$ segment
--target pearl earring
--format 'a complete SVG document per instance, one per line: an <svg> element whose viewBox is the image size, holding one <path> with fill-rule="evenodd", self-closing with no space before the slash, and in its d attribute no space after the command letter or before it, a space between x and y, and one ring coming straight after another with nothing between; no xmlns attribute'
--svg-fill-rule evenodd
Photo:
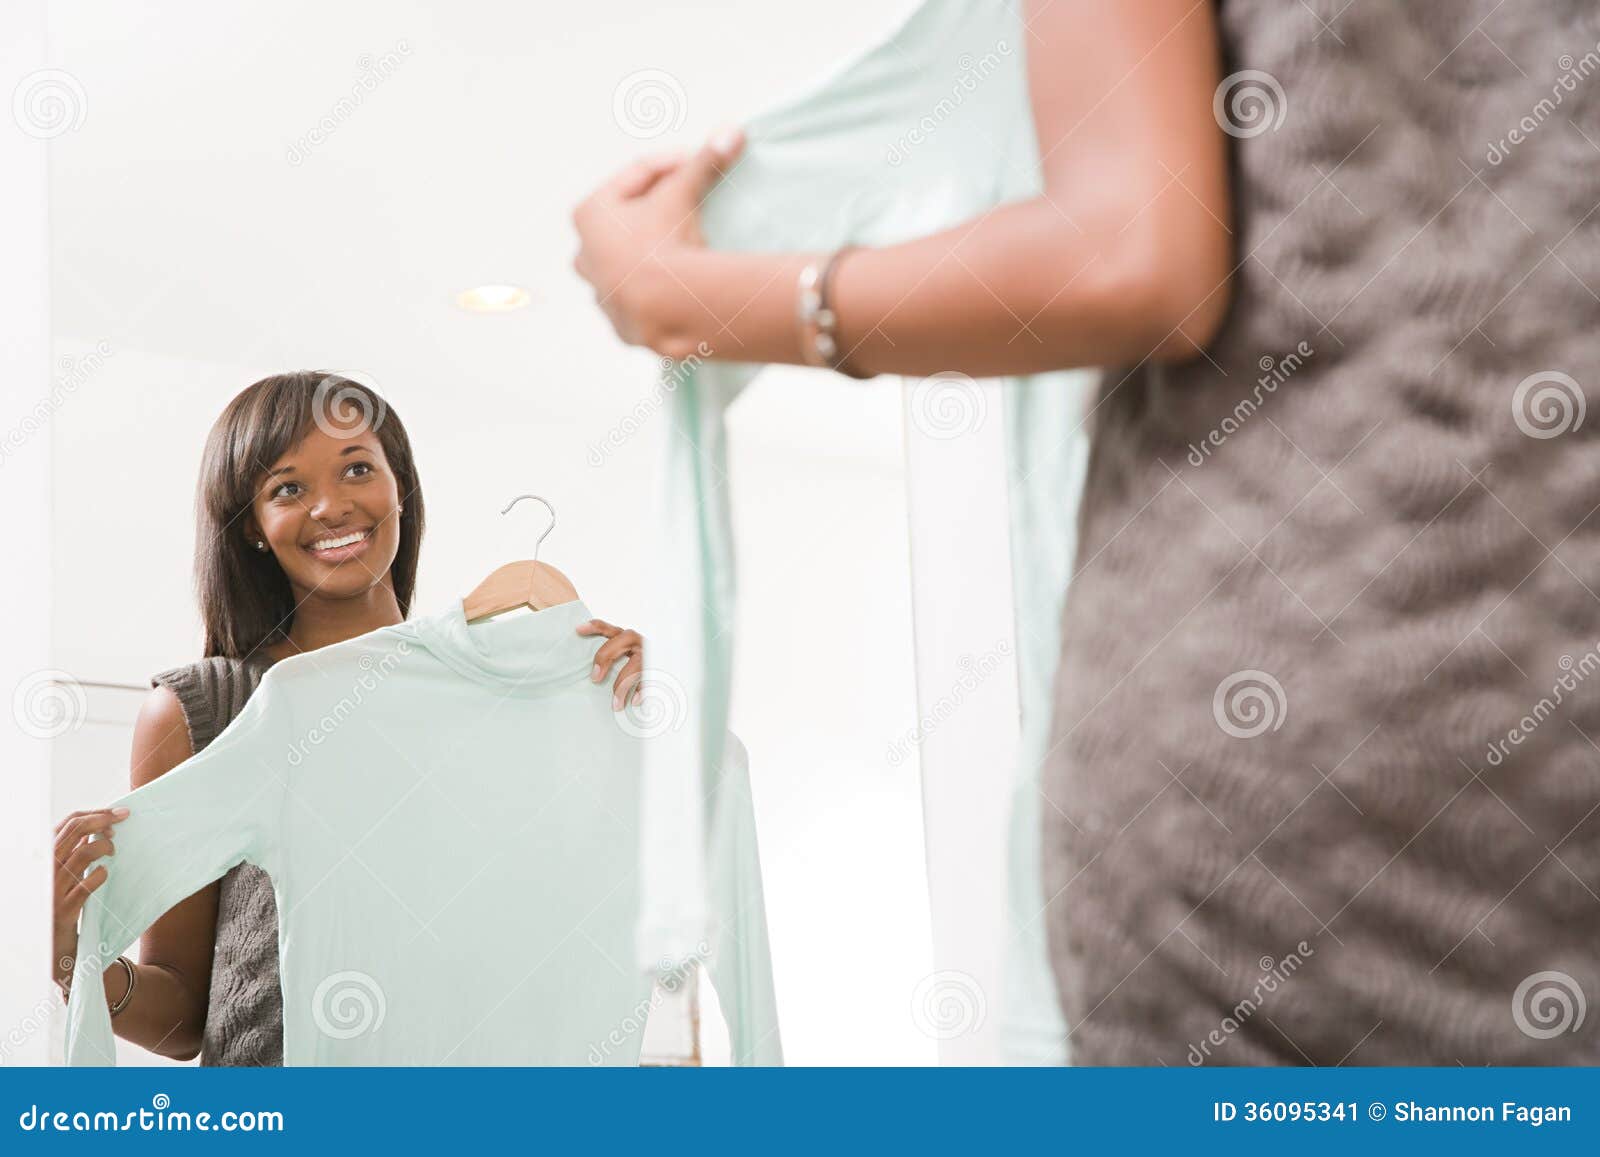
<svg viewBox="0 0 1600 1157"><path fill-rule="evenodd" d="M258 551L266 551L267 548L264 540L257 540L254 545Z"/></svg>

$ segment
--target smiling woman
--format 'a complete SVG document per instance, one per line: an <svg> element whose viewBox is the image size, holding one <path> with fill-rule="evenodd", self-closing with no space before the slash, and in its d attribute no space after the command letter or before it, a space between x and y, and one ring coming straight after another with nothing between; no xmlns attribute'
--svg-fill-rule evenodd
<svg viewBox="0 0 1600 1157"><path fill-rule="evenodd" d="M412 610L425 507L409 437L397 413L371 388L337 374L305 370L261 379L232 399L209 432L199 475L195 569L204 634L203 659L157 673L133 730L131 785L136 789L151 784L205 749L243 712L274 662L404 623ZM281 1065L283 1058L283 1009L279 971L278 918L273 883L259 865L245 861L160 915L141 938L138 964L120 956L104 969L103 984L118 1036L160 1054L215 1065ZM88 897L107 881L116 852L112 835L126 815L103 809L72 813L55 829L55 980L65 988L79 953L78 917ZM605 635L593 654L592 682L604 681L621 659L612 709L636 688L642 666L642 638L593 618L575 625L577 636Z"/></svg>
<svg viewBox="0 0 1600 1157"><path fill-rule="evenodd" d="M235 398L219 419L206 446L199 503L197 580L206 635L205 654L242 658L264 648L275 658L322 644L332 611L342 633L353 614L370 630L404 619L412 603L425 509L409 439L400 418L374 391L349 379L319 372L301 372L266 378Z"/></svg>

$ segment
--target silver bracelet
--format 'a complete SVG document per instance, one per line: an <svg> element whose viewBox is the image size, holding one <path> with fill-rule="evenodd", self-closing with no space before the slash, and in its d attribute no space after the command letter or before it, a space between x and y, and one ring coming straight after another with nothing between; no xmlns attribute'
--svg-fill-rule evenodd
<svg viewBox="0 0 1600 1157"><path fill-rule="evenodd" d="M831 285L835 269L842 256L858 246L847 244L835 250L820 267L814 262L808 263L800 273L797 286L797 314L800 330L802 359L808 364L832 369L852 378L862 379L874 376L856 370L848 364L848 357L840 353L837 332L837 315L831 301Z"/></svg>
<svg viewBox="0 0 1600 1157"><path fill-rule="evenodd" d="M133 993L136 982L136 972L131 962L124 956L119 956L116 962L121 964L125 969L128 980L128 988L121 998L110 1007L109 1012L112 1017L120 1013L127 1005Z"/></svg>

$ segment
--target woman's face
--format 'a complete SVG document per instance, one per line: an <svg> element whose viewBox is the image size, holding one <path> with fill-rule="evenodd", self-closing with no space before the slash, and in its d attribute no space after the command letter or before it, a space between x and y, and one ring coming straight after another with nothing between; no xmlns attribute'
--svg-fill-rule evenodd
<svg viewBox="0 0 1600 1157"><path fill-rule="evenodd" d="M351 437L335 437L314 426L302 441L269 466L258 487L246 528L252 550L257 539L264 540L288 576L297 604L310 597L338 599L358 596L385 579L397 553L400 535L398 511L403 499L377 436L368 430Z"/></svg>

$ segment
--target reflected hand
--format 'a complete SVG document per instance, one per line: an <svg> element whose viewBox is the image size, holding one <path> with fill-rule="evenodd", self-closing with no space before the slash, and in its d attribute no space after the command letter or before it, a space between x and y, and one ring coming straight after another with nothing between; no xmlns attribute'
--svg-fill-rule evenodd
<svg viewBox="0 0 1600 1157"><path fill-rule="evenodd" d="M53 939L52 973L57 983L64 985L71 977L78 946L77 919L89 895L104 883L108 875L105 864L97 865L85 876L85 870L99 858L115 854L111 827L129 814L127 808L74 811L59 822L54 831L54 865L52 893ZM91 834L102 838L91 841Z"/></svg>
<svg viewBox="0 0 1600 1157"><path fill-rule="evenodd" d="M590 677L593 682L602 682L616 661L626 656L628 660L618 675L614 685L613 710L621 710L628 698L637 703L642 693L639 685L643 668L643 641L638 632L620 628L598 619L593 619L578 626L576 631L581 635L604 635L607 639L596 652L596 661Z"/></svg>

